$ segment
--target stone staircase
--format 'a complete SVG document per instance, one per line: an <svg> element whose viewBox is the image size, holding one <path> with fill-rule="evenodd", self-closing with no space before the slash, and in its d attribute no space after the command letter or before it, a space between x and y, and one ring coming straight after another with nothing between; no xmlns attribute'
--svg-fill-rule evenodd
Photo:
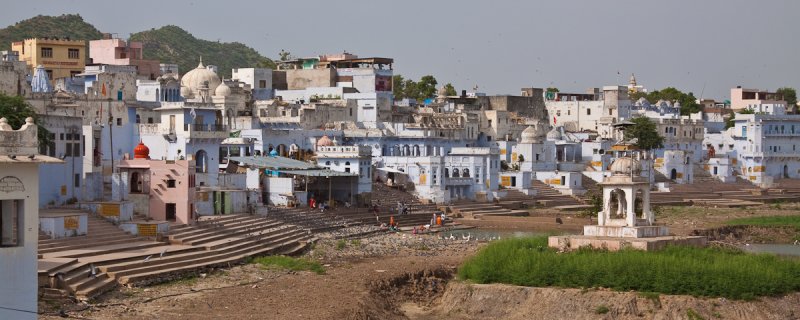
<svg viewBox="0 0 800 320"><path fill-rule="evenodd" d="M106 246L124 244L129 244L141 240L141 239L124 231L115 225L102 218L90 215L86 221L88 221L87 235L55 239L50 239L47 235L44 239L40 233L40 239L38 245L38 252L44 256L48 256L48 254L60 252L73 251L89 248L102 245ZM62 253L58 256L64 256Z"/></svg>
<svg viewBox="0 0 800 320"><path fill-rule="evenodd" d="M119 250L94 250L83 255L61 255L52 259L62 261L59 265L43 271L50 277L50 286L64 289L80 299L89 299L115 287L119 284L147 284L167 281L180 276L214 266L227 266L251 256L274 254L294 254L303 250L315 239L307 230L272 219L258 216L237 215L215 217L204 217L194 226L181 225L172 227L168 237L169 243L151 241L152 246L120 246ZM90 265L96 269L95 275L90 275Z"/></svg>
<svg viewBox="0 0 800 320"><path fill-rule="evenodd" d="M463 216L461 217L479 219L486 216L528 216L529 212L526 210L516 210L503 207L499 204L486 202L481 202L461 201L450 204L449 209L455 214Z"/></svg>
<svg viewBox="0 0 800 320"><path fill-rule="evenodd" d="M534 179L531 186L537 191L535 198L538 203L544 207L550 207L552 208L583 205L580 200L572 196L562 194L562 193L542 182Z"/></svg>

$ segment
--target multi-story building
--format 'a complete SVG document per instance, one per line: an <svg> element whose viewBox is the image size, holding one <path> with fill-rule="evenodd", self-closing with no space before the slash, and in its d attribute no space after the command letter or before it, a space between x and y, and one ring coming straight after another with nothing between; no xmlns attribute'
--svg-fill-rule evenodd
<svg viewBox="0 0 800 320"><path fill-rule="evenodd" d="M147 60L143 58L143 45L141 42L112 38L110 34L105 34L104 39L89 41L89 53L93 64L124 65L135 66L139 79L154 80L161 75L160 65L158 60Z"/></svg>
<svg viewBox="0 0 800 320"><path fill-rule="evenodd" d="M735 126L727 131L734 141L733 162L734 170L742 176L755 184L763 186L770 186L776 178L800 178L800 115L735 114Z"/></svg>
<svg viewBox="0 0 800 320"><path fill-rule="evenodd" d="M778 93L759 90L757 89L748 89L739 86L731 89L731 109L736 112L748 109L761 113L780 115L785 114L787 110L787 104L782 95Z"/></svg>
<svg viewBox="0 0 800 320"><path fill-rule="evenodd" d="M60 163L58 159L38 154L37 126L33 122L33 118L27 118L25 124L17 130L12 129L5 118L0 118L0 174L0 238L0 280L0 307L0 319L37 319L37 245L39 225L39 178L38 165L45 163Z"/></svg>
<svg viewBox="0 0 800 320"><path fill-rule="evenodd" d="M12 51L16 51L19 55L19 59L27 64L28 68L32 69L40 65L44 67L50 80L62 78L73 77L83 72L86 64L86 41L54 38L33 38L12 43Z"/></svg>
<svg viewBox="0 0 800 320"><path fill-rule="evenodd" d="M554 125L563 126L565 130L573 132L586 130L600 132L603 123L612 123L631 117L631 102L628 96L627 86L605 86L601 89L593 88L582 94L553 92L545 93L545 103L549 116L550 123Z"/></svg>

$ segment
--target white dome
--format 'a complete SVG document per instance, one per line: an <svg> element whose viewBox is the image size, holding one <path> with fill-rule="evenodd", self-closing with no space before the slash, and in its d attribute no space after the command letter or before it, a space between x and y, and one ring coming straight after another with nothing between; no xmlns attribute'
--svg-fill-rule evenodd
<svg viewBox="0 0 800 320"><path fill-rule="evenodd" d="M193 98L193 91L188 87L182 86L180 90L180 93L183 98Z"/></svg>
<svg viewBox="0 0 800 320"><path fill-rule="evenodd" d="M553 141L562 140L562 135L558 127L555 127L547 133L546 138L548 140Z"/></svg>
<svg viewBox="0 0 800 320"><path fill-rule="evenodd" d="M641 171L641 167L640 162L632 158L628 157L619 157L611 164L610 169L615 175L630 175L633 170L633 174L638 175Z"/></svg>
<svg viewBox="0 0 800 320"><path fill-rule="evenodd" d="M215 72L206 68L203 64L201 59L198 67L186 73L181 79L181 86L187 87L191 90L193 95L198 95L198 89L207 87L210 92L215 92L216 89L222 82Z"/></svg>
<svg viewBox="0 0 800 320"><path fill-rule="evenodd" d="M544 128L544 126L540 124L535 126L532 125L527 127L521 134L521 138L520 143L531 144L537 143L541 143L546 133L540 128Z"/></svg>
<svg viewBox="0 0 800 320"><path fill-rule="evenodd" d="M216 88L214 96L226 97L232 94L232 92L229 86L223 82Z"/></svg>

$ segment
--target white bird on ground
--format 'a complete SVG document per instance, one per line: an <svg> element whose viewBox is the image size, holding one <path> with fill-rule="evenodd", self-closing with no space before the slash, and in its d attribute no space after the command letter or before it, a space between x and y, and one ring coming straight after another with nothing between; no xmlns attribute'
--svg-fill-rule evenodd
<svg viewBox="0 0 800 320"><path fill-rule="evenodd" d="M465 240L468 241L470 241L471 237L471 233L468 233L468 234Z"/></svg>
<svg viewBox="0 0 800 320"><path fill-rule="evenodd" d="M91 278L96 278L97 274L96 268L95 267L93 263L91 263L89 264L89 268L88 277Z"/></svg>
<svg viewBox="0 0 800 320"><path fill-rule="evenodd" d="M796 245L800 245L800 240L795 240L793 244Z"/></svg>
<svg viewBox="0 0 800 320"><path fill-rule="evenodd" d="M451 233L449 239L450 240L455 240L456 239Z"/></svg>
<svg viewBox="0 0 800 320"><path fill-rule="evenodd" d="M164 258L163 257L167 251L168 249L169 248L165 248L161 251L160 256L160 258Z"/></svg>
<svg viewBox="0 0 800 320"><path fill-rule="evenodd" d="M142 262L143 263L147 263L152 257L152 255L150 255L146 257Z"/></svg>

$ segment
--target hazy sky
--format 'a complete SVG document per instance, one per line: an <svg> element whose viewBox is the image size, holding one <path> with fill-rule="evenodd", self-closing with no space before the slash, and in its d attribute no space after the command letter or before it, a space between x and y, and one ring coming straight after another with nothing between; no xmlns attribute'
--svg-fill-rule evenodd
<svg viewBox="0 0 800 320"><path fill-rule="evenodd" d="M103 32L118 33L121 38L131 33L174 23L202 39L243 42L273 59L282 48L299 57L347 51L363 57L374 56L395 58L395 73L416 79L425 74L433 74L441 83L452 82L458 90L479 86L479 91L491 94L519 94L519 88L556 86L562 91L581 92L590 87L627 83L631 73L635 73L638 81L651 90L671 86L709 98L728 99L730 87L739 86L774 90L782 86L800 87L800 1L731 0L521 1L423 1L419 0L307 1L298 0L264 1L185 1L166 0L111 1L61 0L5 3L0 6L0 25L4 26L38 14L53 15L77 12Z"/></svg>

